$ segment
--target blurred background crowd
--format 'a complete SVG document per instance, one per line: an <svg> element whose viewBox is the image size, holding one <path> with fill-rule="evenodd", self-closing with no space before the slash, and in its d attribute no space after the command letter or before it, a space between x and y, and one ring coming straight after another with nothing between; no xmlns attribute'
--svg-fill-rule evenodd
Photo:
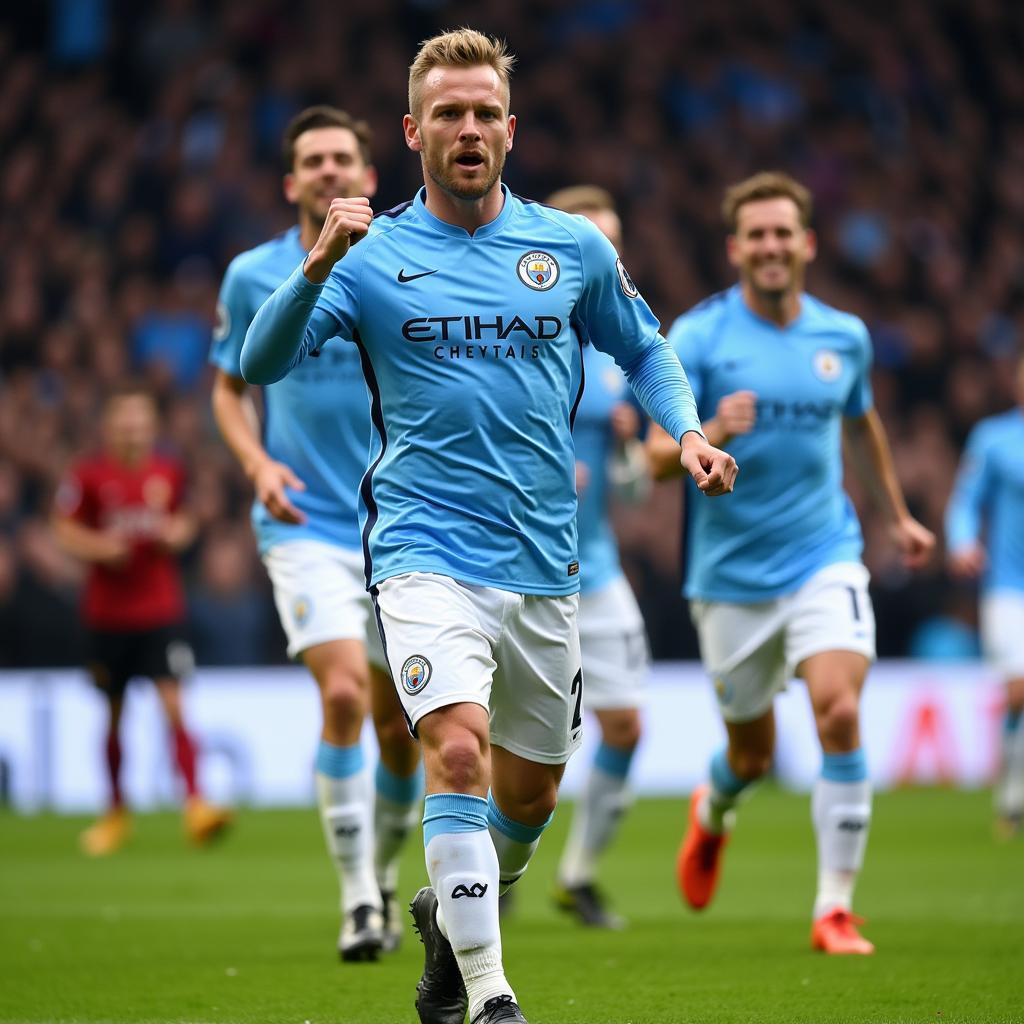
<svg viewBox="0 0 1024 1024"><path fill-rule="evenodd" d="M718 209L723 187L761 168L785 168L814 190L821 252L808 277L811 291L866 320L875 343L875 394L914 514L938 532L965 433L978 418L1012 405L1012 366L1024 326L1024 12L1013 0L695 1L684 5L661 0L222 0L53 0L8 6L0 25L0 665L77 664L76 599L82 570L56 549L47 524L54 488L69 460L95 445L101 397L117 381L142 374L161 397L168 446L186 461L202 532L185 560L197 656L202 665L283 661L283 642L248 526L249 488L212 424L206 356L221 275L231 257L295 222L281 195L280 135L291 115L312 102L332 102L371 122L381 183L378 210L408 199L420 183L419 162L401 141L408 67L419 41L444 28L467 24L505 37L519 58L512 91L520 126L505 178L518 194L537 198L583 180L608 187L620 203L626 228L625 263L664 326L707 294L731 284ZM940 560L918 579L906 575L854 480L849 481L865 529L882 656L960 656L974 651L973 594L950 583ZM617 511L625 564L643 605L656 657L692 656L696 651L679 594L679 484L657 486L647 504Z"/></svg>

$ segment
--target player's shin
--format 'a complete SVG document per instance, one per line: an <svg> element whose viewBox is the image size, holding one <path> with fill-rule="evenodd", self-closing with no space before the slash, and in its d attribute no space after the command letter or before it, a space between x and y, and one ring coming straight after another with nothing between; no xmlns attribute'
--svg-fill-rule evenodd
<svg viewBox="0 0 1024 1024"><path fill-rule="evenodd" d="M872 793L863 749L850 752L824 755L822 773L815 786L812 799L812 816L817 839L818 857L818 886L813 915L816 920L835 909L850 910L857 876L861 868L867 843L870 822Z"/></svg>
<svg viewBox="0 0 1024 1024"><path fill-rule="evenodd" d="M631 795L628 786L628 774L636 747L624 750L602 743L599 747L584 790L576 804L569 835L559 866L558 877L561 884L569 888L592 882L595 876L597 859L612 840L631 801Z"/></svg>
<svg viewBox="0 0 1024 1024"><path fill-rule="evenodd" d="M539 843L540 837L550 823L552 815L540 826L531 826L515 821L503 813L494 800L493 795L489 792L487 802L487 821L491 838L497 856L502 894L523 875Z"/></svg>
<svg viewBox="0 0 1024 1024"><path fill-rule="evenodd" d="M427 871L438 901L437 924L452 946L469 998L471 1020L487 1000L503 994L514 996L503 971L498 908L498 859L488 831L488 802L482 798L459 793L429 794L424 801L424 842Z"/></svg>
<svg viewBox="0 0 1024 1024"><path fill-rule="evenodd" d="M1024 711L1020 708L1007 708L1004 718L1001 745L1001 757L1000 770L995 793L996 813L1006 822L1017 823L1024 814Z"/></svg>
<svg viewBox="0 0 1024 1024"><path fill-rule="evenodd" d="M717 835L729 830L732 824L732 811L744 791L753 784L753 780L744 779L737 776L730 766L726 749L723 748L713 756L710 767L710 783L707 793L698 810L702 826L710 832Z"/></svg>
<svg viewBox="0 0 1024 1024"><path fill-rule="evenodd" d="M381 899L373 868L370 808L368 776L362 750L359 745L340 747L321 741L316 760L316 794L327 847L336 865L342 892L342 910L347 913L360 906L371 906L380 911Z"/></svg>

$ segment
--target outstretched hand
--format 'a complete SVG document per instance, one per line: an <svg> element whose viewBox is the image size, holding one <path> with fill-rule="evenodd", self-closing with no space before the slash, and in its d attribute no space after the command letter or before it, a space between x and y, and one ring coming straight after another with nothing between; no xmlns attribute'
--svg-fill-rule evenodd
<svg viewBox="0 0 1024 1024"><path fill-rule="evenodd" d="M705 438L695 431L689 431L682 437L680 463L694 480L698 488L708 497L718 496L732 492L738 471L737 463L731 455L710 445Z"/></svg>

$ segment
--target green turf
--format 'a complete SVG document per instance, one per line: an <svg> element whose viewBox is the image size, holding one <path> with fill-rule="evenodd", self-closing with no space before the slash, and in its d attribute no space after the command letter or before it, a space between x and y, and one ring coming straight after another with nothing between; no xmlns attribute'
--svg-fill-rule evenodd
<svg viewBox="0 0 1024 1024"><path fill-rule="evenodd" d="M877 798L868 864L857 901L880 952L872 958L827 958L809 953L806 939L815 860L806 799L766 789L745 805L717 903L700 918L681 909L671 872L681 819L681 801L644 801L634 809L603 878L632 927L620 934L586 933L548 907L549 880L568 818L565 807L547 834L504 931L506 965L531 1024L640 1024L758 1022L1004 1022L1024 1020L1024 843L997 844L990 838L988 795L937 791L901 791ZM141 817L131 847L104 862L86 861L75 852L80 819L0 816L0 1022L262 1022L358 1024L417 1021L411 1000L422 948L409 933L401 953L376 965L338 965L333 951L337 927L333 873L323 854L314 811L242 812L236 832L211 851L186 850L173 814ZM418 840L408 854L403 884L407 896L420 884L423 870Z"/></svg>

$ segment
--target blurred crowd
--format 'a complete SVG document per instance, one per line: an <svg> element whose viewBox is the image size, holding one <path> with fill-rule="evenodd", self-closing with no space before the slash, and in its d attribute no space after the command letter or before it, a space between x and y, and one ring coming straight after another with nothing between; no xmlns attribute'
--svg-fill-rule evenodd
<svg viewBox="0 0 1024 1024"><path fill-rule="evenodd" d="M129 376L144 375L161 398L168 446L186 460L202 530L185 563L200 663L241 664L283 660L283 644L248 526L249 489L211 423L206 355L221 274L231 257L294 222L281 196L279 139L288 118L310 102L334 102L372 123L381 185L375 205L384 209L411 196L420 181L419 163L401 141L408 65L421 38L464 23L505 37L519 58L512 91L520 126L505 178L517 193L538 198L584 179L612 190L624 213L626 265L666 328L679 313L731 282L718 210L723 187L761 168L781 167L804 181L816 195L820 253L808 283L818 296L866 319L876 347L875 392L914 515L938 531L961 445L975 420L1013 404L1011 367L1024 327L1024 17L1014 0L698 1L683 5L660 0L345 0L153 0L52 0L7 11L0 30L0 665L72 664L79 658L74 609L82 570L58 551L46 526L54 488L69 460L96 443L99 404L107 388ZM951 585L940 562L918 579L905 574L855 480L849 482L864 523L882 655L970 653L973 649L973 595ZM694 654L679 593L679 485L662 485L644 506L617 511L625 562L646 614L656 657Z"/></svg>

